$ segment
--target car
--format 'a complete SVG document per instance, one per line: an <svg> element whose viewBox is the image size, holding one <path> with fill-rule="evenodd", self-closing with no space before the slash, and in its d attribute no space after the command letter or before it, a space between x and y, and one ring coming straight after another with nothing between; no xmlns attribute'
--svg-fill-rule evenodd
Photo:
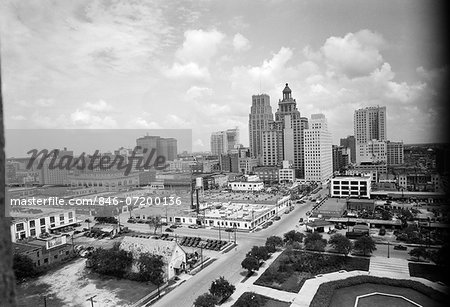
<svg viewBox="0 0 450 307"><path fill-rule="evenodd" d="M280 216L276 216L275 215L274 220L279 220L282 218Z"/></svg>
<svg viewBox="0 0 450 307"><path fill-rule="evenodd" d="M175 229L177 228L177 225L174 224L170 226L170 228Z"/></svg>
<svg viewBox="0 0 450 307"><path fill-rule="evenodd" d="M232 232L235 231L231 228L226 228L225 231L228 232Z"/></svg>
<svg viewBox="0 0 450 307"><path fill-rule="evenodd" d="M173 232L174 230L170 228L166 228L165 231L168 232Z"/></svg>
<svg viewBox="0 0 450 307"><path fill-rule="evenodd" d="M197 225L189 225L188 228L194 229L198 229L200 227Z"/></svg>
<svg viewBox="0 0 450 307"><path fill-rule="evenodd" d="M407 250L407 247L403 245L399 244L397 245L395 245L394 248L396 250Z"/></svg>

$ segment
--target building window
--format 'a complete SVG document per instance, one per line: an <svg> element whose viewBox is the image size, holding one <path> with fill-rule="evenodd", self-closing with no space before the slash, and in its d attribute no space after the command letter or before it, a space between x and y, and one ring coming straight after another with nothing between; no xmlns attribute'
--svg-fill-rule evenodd
<svg viewBox="0 0 450 307"><path fill-rule="evenodd" d="M48 258L45 258L44 261L44 263L48 263Z"/></svg>
<svg viewBox="0 0 450 307"><path fill-rule="evenodd" d="M36 221L32 220L30 221L29 222L30 228L34 228L35 226L35 222Z"/></svg>
<svg viewBox="0 0 450 307"><path fill-rule="evenodd" d="M23 223L19 223L17 224L16 225L16 231L20 231L24 230L24 224Z"/></svg>
<svg viewBox="0 0 450 307"><path fill-rule="evenodd" d="M45 225L45 218L41 218L40 221L40 225L43 226Z"/></svg>
<svg viewBox="0 0 450 307"><path fill-rule="evenodd" d="M50 223L55 223L55 218L56 217L52 216L50 218Z"/></svg>

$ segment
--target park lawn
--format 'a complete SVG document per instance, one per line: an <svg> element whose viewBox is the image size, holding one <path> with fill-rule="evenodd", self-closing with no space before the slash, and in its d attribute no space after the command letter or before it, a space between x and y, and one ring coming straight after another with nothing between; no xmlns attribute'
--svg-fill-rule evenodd
<svg viewBox="0 0 450 307"><path fill-rule="evenodd" d="M348 271L357 270L368 271L370 261L368 258L352 257L347 257L340 255L325 254L300 250L285 250L259 278L255 283L257 285L269 287L274 289L296 293L298 293L306 280L313 277L318 274L324 274L344 270Z"/></svg>
<svg viewBox="0 0 450 307"><path fill-rule="evenodd" d="M292 304L289 302L285 302L281 301L271 298L255 293L252 293L256 296L263 299L264 300L264 304L259 307L288 307ZM241 303L241 297L250 292L245 292L239 298L232 306L232 307L239 306L239 303Z"/></svg>
<svg viewBox="0 0 450 307"><path fill-rule="evenodd" d="M434 282L440 281L446 283L448 286L450 283L450 278L449 274L448 269L435 265L429 264L417 263L409 262L409 268L410 276L424 278Z"/></svg>

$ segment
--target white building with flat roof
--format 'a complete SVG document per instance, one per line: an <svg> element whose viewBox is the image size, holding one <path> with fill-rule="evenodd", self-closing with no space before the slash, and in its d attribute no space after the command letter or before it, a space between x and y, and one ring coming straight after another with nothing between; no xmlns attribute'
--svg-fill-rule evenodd
<svg viewBox="0 0 450 307"><path fill-rule="evenodd" d="M233 181L235 182L230 182L228 183L228 187L233 191L243 191L247 192L256 191L260 191L264 189L264 183L261 181Z"/></svg>
<svg viewBox="0 0 450 307"><path fill-rule="evenodd" d="M361 198L370 198L371 188L371 178L368 176L349 176L345 177L336 177L331 179L330 189L330 193L331 197L338 197Z"/></svg>

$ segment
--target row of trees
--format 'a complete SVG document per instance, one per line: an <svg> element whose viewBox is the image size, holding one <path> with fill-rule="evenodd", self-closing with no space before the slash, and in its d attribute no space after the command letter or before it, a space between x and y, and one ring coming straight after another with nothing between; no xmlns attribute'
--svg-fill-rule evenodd
<svg viewBox="0 0 450 307"><path fill-rule="evenodd" d="M196 307L213 307L223 302L230 297L235 290L235 286L229 283L224 277L220 277L220 278L213 281L208 292L201 295L195 300L194 305Z"/></svg>

